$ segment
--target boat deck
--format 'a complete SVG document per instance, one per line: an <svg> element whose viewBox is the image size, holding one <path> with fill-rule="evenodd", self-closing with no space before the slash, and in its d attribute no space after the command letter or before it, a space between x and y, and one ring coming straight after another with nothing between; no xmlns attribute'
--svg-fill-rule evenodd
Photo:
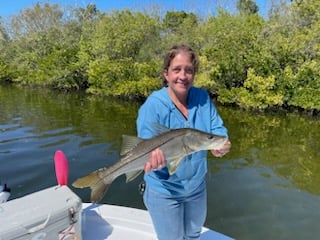
<svg viewBox="0 0 320 240"><path fill-rule="evenodd" d="M101 240L105 239L112 240L123 240L127 239L134 240L156 240L156 236L154 230L150 217L147 211L139 209L103 204L99 205L93 204L83 203L82 222L82 234L83 240ZM231 240L233 239L215 231L203 227L201 236L201 240Z"/></svg>

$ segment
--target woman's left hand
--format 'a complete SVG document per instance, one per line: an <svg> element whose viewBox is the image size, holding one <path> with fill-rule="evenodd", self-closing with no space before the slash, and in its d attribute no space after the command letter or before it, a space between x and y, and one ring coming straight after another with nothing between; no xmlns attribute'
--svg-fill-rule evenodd
<svg viewBox="0 0 320 240"><path fill-rule="evenodd" d="M216 157L221 157L228 153L230 151L231 147L231 142L228 140L221 149L215 150L211 150L211 153Z"/></svg>

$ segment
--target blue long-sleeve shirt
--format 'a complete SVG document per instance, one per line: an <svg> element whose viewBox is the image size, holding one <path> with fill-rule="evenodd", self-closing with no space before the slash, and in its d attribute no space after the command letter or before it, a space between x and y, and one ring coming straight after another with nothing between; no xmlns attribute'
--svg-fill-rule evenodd
<svg viewBox="0 0 320 240"><path fill-rule="evenodd" d="M188 119L186 119L172 101L165 86L163 88L152 93L146 100L144 104L140 107L137 120L137 129L138 137L145 139L151 138L155 136L157 131L153 129L154 123L158 123L172 129L189 127L224 136L228 136L227 129L224 127L223 122L216 109L211 99L206 91L199 88L193 87L189 90L188 97ZM153 171L144 175L144 179L149 186L156 191L172 196L185 196L194 191L205 179L205 175L207 171L207 151L200 151L184 158L174 174L170 175L166 167L158 171Z"/></svg>

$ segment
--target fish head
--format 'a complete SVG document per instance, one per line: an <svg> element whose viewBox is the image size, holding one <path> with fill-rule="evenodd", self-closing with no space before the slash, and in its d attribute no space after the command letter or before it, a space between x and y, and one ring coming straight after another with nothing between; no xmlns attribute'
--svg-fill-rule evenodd
<svg viewBox="0 0 320 240"><path fill-rule="evenodd" d="M183 141L186 146L194 151L205 150L217 150L221 149L226 142L227 142L228 138L224 136L221 136L210 133L205 132L194 129L190 129L192 130L187 134L186 135Z"/></svg>

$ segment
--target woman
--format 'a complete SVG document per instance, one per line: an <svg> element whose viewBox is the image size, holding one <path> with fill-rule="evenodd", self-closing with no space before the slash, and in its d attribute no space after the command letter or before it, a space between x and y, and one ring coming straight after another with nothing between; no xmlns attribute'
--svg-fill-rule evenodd
<svg viewBox="0 0 320 240"><path fill-rule="evenodd" d="M144 194L144 202L150 214L159 240L199 239L202 227L205 221L206 213L206 192L205 175L207 171L207 151L201 151L193 154L185 158L179 166L174 174L169 175L164 154L161 149L157 149L151 153L150 160L146 163L144 168L145 172L144 179L146 183L146 188ZM193 86L194 77L198 69L198 58L194 51L187 45L178 45L172 47L165 56L163 67L163 88L151 94L139 110L137 121L137 125L138 137L146 139L155 136L157 131L154 128L154 123L158 123L172 129L188 127L193 128L220 135L227 136L227 129L224 127L223 122L207 92L199 88ZM222 149L211 151L214 156L220 157L229 152L231 145L229 140Z"/></svg>

